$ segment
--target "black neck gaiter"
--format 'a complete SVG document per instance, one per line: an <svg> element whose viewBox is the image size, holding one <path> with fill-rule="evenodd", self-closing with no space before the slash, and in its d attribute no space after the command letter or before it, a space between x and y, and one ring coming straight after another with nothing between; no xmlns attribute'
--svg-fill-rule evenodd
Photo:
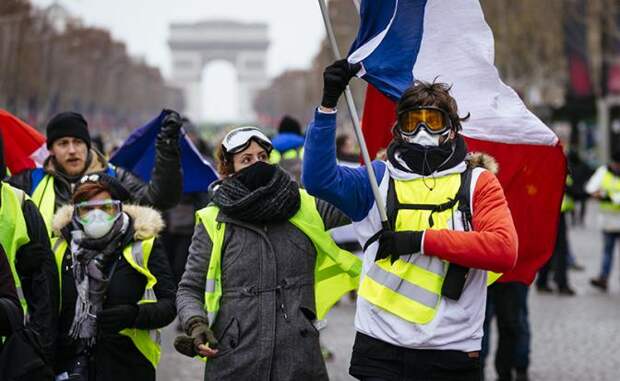
<svg viewBox="0 0 620 381"><path fill-rule="evenodd" d="M463 161L467 153L467 147L465 142L461 135L457 135L453 141L447 142L436 147L396 141L392 142L388 148L388 158L390 162L395 168L425 176L429 176L433 173L451 168L457 165ZM400 159L405 162L406 166L403 166L396 158L396 154L400 154Z"/></svg>

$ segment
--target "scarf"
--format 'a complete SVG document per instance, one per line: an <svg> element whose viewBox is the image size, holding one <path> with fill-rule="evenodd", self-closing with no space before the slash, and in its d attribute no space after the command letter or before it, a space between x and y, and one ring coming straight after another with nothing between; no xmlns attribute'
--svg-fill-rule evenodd
<svg viewBox="0 0 620 381"><path fill-rule="evenodd" d="M213 201L226 215L244 222L261 224L285 221L292 217L298 210L301 202L298 184L284 171L276 165L261 164L257 163L223 180L214 188Z"/></svg>
<svg viewBox="0 0 620 381"><path fill-rule="evenodd" d="M82 230L78 229L72 231L71 249L73 274L77 292L77 298L74 318L68 334L73 338L84 340L89 347L95 344L96 330L96 317L98 312L102 310L107 289L112 274L112 270L116 265L118 252L131 240L133 233L129 217L124 213L116 221L109 233L98 239L92 239L86 236ZM76 229L79 225L74 221L73 225Z"/></svg>
<svg viewBox="0 0 620 381"><path fill-rule="evenodd" d="M388 148L388 159L392 165L396 168L407 172L414 173L424 176L428 176L435 172L437 172L451 168L461 163L465 159L467 152L467 147L463 138L461 135L457 135L454 141L448 142L436 147L426 146L400 141L393 141Z"/></svg>

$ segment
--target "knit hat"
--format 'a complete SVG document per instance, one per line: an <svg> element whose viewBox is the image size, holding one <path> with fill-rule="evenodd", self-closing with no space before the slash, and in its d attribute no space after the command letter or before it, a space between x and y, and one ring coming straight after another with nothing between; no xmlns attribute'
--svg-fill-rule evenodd
<svg viewBox="0 0 620 381"><path fill-rule="evenodd" d="M302 135L301 126L299 122L295 119L290 116L286 115L282 119L279 125L278 130L279 133L291 133L299 135Z"/></svg>
<svg viewBox="0 0 620 381"><path fill-rule="evenodd" d="M48 122L46 130L47 140L47 148L50 149L55 141L64 137L74 137L83 140L90 150L91 144L91 140L86 121L82 115L74 112L63 112L56 115Z"/></svg>

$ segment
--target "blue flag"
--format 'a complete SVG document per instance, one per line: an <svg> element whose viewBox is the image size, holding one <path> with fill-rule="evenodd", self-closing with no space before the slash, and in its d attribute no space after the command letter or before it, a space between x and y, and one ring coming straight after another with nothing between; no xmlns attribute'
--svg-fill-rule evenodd
<svg viewBox="0 0 620 381"><path fill-rule="evenodd" d="M146 182L150 181L155 159L155 142L163 121L167 113L163 110L160 115L142 127L134 131L112 157L110 163L128 170ZM181 163L183 171L183 189L185 193L207 191L210 184L218 178L217 172L200 154L186 135L182 134L180 141Z"/></svg>

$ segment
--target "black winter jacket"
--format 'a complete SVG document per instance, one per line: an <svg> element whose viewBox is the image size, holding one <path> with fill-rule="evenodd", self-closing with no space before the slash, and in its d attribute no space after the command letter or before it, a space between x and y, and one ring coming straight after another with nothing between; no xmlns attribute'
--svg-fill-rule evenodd
<svg viewBox="0 0 620 381"><path fill-rule="evenodd" d="M180 199L182 192L182 176L179 148L175 145L158 142L156 149L156 156L151 181L147 184L130 172L122 168L116 168L116 177L127 189L131 193L133 202L143 205L152 206L159 210L166 210L176 205ZM77 176L73 182L65 175L55 167L53 160L49 156L43 167L46 173L54 176L54 183L56 195L56 210L61 206L69 203L73 190L74 183L82 176ZM107 160L97 150L91 149L89 156L89 163L83 175L107 171L109 165ZM9 178L8 183L30 194L32 193L32 172L35 170L31 169L19 173Z"/></svg>
<svg viewBox="0 0 620 381"><path fill-rule="evenodd" d="M138 350L127 336L116 334L106 334L100 333L92 355L90 367L91 381L155 380L155 370L150 363ZM132 328L147 329L161 328L172 322L176 315L175 298L176 288L164 249L160 242L156 238L148 263L148 268L157 279L154 289L158 302L138 305L138 314ZM61 267L62 279L62 299L56 360L56 373L58 374L71 368L77 348L76 342L67 335L74 319L77 294L71 264L70 248L66 250ZM146 284L146 278L132 267L119 252L119 260L107 289L104 309L118 305L137 304L142 298ZM157 235L163 227L163 222L159 214L152 209L138 206L124 205L122 210L130 216L133 225L134 237L129 239L134 242L137 237L147 237ZM73 207L65 206L58 211L54 218L54 228L57 234L62 234L65 239L70 239L69 229L58 230L70 223Z"/></svg>
<svg viewBox="0 0 620 381"><path fill-rule="evenodd" d="M31 200L25 200L22 205L22 212L25 219L30 242L17 250L16 255L17 273L20 279L23 293L27 303L29 316L28 325L40 335L46 362L51 366L53 360L54 344L56 332L59 291L58 273L55 266L47 232L44 222L37 208ZM35 269L32 273L21 273L19 262L30 255L34 256L36 251L43 262L36 264Z"/></svg>

